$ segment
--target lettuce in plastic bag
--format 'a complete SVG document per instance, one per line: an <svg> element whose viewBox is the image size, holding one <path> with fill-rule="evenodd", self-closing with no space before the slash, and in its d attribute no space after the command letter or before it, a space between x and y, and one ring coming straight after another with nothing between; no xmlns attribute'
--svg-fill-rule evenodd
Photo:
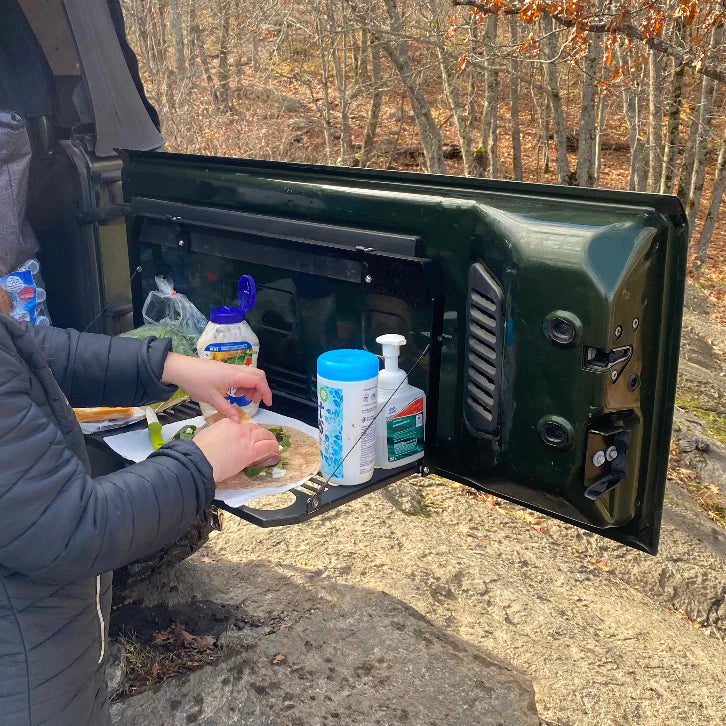
<svg viewBox="0 0 726 726"><path fill-rule="evenodd" d="M138 328L121 334L122 336L142 339L152 336L172 339L172 351L183 355L196 356L196 343L208 322L206 318L185 295L176 292L173 287L173 282L158 275L155 279L157 286L157 290L150 292L145 301L142 311L145 324Z"/></svg>

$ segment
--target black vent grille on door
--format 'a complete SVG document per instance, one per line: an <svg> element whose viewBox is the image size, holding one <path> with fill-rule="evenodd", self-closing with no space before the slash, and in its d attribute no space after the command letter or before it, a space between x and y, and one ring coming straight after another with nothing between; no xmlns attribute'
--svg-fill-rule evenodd
<svg viewBox="0 0 726 726"><path fill-rule="evenodd" d="M503 329L502 318L503 296L501 287L481 263L475 263L469 269L469 292L467 310L466 364L465 373L465 419L475 431L491 435L498 433Z"/></svg>

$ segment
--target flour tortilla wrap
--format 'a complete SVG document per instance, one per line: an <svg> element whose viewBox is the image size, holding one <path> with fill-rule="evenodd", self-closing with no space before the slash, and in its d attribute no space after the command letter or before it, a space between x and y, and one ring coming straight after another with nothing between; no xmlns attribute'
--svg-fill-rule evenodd
<svg viewBox="0 0 726 726"><path fill-rule="evenodd" d="M285 474L279 478L273 478L270 473L251 479L243 472L216 484L218 490L258 489L262 488L281 487L295 483L317 474L320 468L320 448L318 440L295 428L286 426L263 426L263 428L282 428L283 434L289 435L290 447L281 453Z"/></svg>

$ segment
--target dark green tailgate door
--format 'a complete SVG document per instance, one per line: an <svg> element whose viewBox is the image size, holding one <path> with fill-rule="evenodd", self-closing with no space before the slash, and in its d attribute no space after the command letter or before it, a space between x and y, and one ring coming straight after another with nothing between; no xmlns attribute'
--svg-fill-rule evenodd
<svg viewBox="0 0 726 726"><path fill-rule="evenodd" d="M449 177L137 152L125 157L124 188L133 213L129 225L132 265L142 264L141 285L134 291L137 308L158 273L169 276L201 309L232 300L236 278L244 271L254 275L261 289L251 322L261 341L261 358L281 405L315 421L315 358L332 347L364 347L376 352L375 336L388 331L407 336L402 363L407 369L430 346L428 355L411 375L412 383L428 389L431 420L427 432L425 465L444 476L529 506L653 554L657 549L675 391L688 229L680 203L673 197Z"/></svg>

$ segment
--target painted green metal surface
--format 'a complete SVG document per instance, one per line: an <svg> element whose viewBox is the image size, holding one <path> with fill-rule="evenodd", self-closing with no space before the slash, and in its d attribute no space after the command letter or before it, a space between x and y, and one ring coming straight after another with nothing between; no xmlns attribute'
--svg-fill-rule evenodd
<svg viewBox="0 0 726 726"><path fill-rule="evenodd" d="M427 440L426 462L443 475L527 505L652 553L657 547L675 387L688 232L682 208L674 197L423 175L151 153L128 152L123 170L126 201L137 197L420 237L420 256L432 259L438 268L445 297L438 420L435 441ZM238 275L252 273L262 289L250 321L261 340L261 362L292 398L314 402L315 360L321 351L336 347L365 347L376 352L375 336L388 331L407 336L402 366L410 366L430 340L431 307L375 292L358 283L286 272L274 257L254 265L181 247L140 242L141 219L129 222L133 259L144 264L143 289L135 291L137 305L152 284L154 274L166 274L203 310L233 300ZM465 422L466 314L470 265L481 261L500 284L504 296L503 347L498 435L482 436ZM594 502L583 497L588 431L618 425L631 431L627 476L612 490ZM606 351L632 345L633 355L614 383L610 374L583 369L584 347ZM572 346L556 346L545 334L547 318L555 311L564 311L580 320L580 339ZM565 419L574 431L569 446L560 450L544 443L537 429L538 421L549 416ZM411 375L413 384L430 388L423 368ZM235 232L218 231L233 245Z"/></svg>

